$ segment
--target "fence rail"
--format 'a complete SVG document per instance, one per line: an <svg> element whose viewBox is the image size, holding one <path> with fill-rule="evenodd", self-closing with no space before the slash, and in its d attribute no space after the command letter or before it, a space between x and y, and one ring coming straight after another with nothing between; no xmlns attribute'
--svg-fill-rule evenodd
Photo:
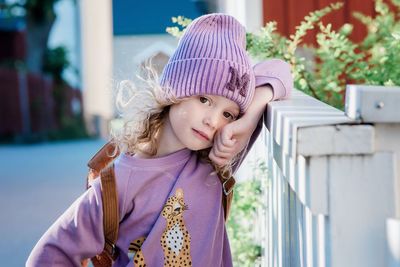
<svg viewBox="0 0 400 267"><path fill-rule="evenodd" d="M265 118L269 174L267 226L263 266L316 266L320 267L371 266L400 266L400 113L396 106L400 101L400 88L389 88L362 86L348 86L346 101L346 113L336 109L296 90L290 100L270 103Z"/></svg>

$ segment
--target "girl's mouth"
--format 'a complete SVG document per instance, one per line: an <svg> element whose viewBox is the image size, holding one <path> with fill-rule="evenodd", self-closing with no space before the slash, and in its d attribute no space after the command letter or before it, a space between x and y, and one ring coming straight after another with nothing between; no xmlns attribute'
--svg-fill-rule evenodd
<svg viewBox="0 0 400 267"><path fill-rule="evenodd" d="M200 131L198 131L194 129L192 129L195 134L195 135L204 140L209 141L210 141L209 137L204 133Z"/></svg>

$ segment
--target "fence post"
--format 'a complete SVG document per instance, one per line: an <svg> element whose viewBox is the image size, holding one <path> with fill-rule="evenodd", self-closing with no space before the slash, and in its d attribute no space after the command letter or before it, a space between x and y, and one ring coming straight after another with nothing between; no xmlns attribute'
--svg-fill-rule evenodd
<svg viewBox="0 0 400 267"><path fill-rule="evenodd" d="M389 153L393 157L395 166L393 186L394 200L394 213L391 218L387 218L386 225L387 254L388 258L387 266L392 267L400 267L400 113L399 109L400 97L400 87L369 86L361 85L348 85L346 93L346 112L348 116L363 123L370 123L374 125L375 131L375 149L376 151Z"/></svg>

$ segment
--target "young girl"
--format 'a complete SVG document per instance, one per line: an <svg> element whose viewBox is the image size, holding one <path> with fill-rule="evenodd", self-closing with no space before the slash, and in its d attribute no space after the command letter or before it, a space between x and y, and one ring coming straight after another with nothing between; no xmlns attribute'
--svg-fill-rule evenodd
<svg viewBox="0 0 400 267"><path fill-rule="evenodd" d="M260 119L269 101L288 97L293 86L289 65L280 60L267 60L252 68L245 50L245 29L235 18L224 14L209 14L196 19L187 28L178 45L177 49L164 69L159 82L148 81L148 87L129 91L125 85L116 100L125 122L122 131L114 134L113 141L121 153L114 163L119 205L120 222L116 248L118 255L112 266L232 266L231 254L225 226L223 207L221 203L222 194L225 194L217 174L227 178L237 169L259 133ZM102 252L104 247L102 198L100 181L96 178L88 190L70 206L68 210L52 225L36 245L27 261L27 266L81 266L82 261ZM141 244L133 259L127 250L134 240Z"/></svg>

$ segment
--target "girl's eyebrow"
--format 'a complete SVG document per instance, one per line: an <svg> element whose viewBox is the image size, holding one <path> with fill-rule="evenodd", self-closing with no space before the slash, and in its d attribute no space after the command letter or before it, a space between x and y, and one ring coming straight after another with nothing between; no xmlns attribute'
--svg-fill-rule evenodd
<svg viewBox="0 0 400 267"><path fill-rule="evenodd" d="M239 111L240 111L238 107L234 105L230 105L226 108L233 111L239 113Z"/></svg>
<svg viewBox="0 0 400 267"><path fill-rule="evenodd" d="M236 112L239 113L239 111L240 111L238 107L234 106L230 107Z"/></svg>

